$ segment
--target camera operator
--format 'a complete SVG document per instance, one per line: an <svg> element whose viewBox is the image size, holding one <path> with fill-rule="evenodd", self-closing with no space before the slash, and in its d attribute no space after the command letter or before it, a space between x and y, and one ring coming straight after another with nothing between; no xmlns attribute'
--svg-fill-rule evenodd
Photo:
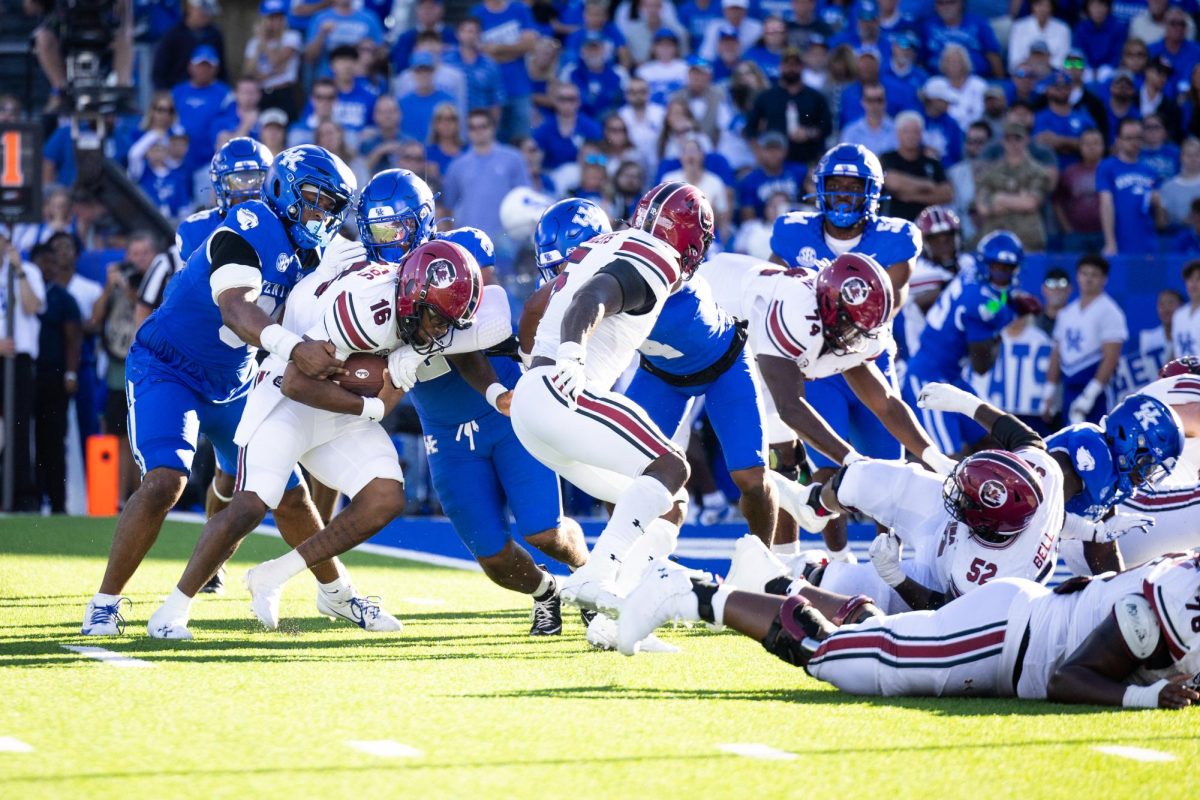
<svg viewBox="0 0 1200 800"><path fill-rule="evenodd" d="M130 86L132 82L133 17L131 0L24 0L25 14L43 17L33 34L34 49L40 66L51 86L51 96L46 110L58 110L62 101L62 95L68 87L67 56L74 50L94 48L98 55L111 52L111 62L118 86Z"/></svg>

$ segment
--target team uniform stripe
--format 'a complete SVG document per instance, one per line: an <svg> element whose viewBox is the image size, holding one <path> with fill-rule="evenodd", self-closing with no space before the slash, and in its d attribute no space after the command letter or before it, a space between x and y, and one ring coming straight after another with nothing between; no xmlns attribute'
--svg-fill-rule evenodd
<svg viewBox="0 0 1200 800"><path fill-rule="evenodd" d="M767 331L772 342L779 350L794 359L800 357L804 349L791 335L783 321L780 302L774 301L768 312Z"/></svg>
<svg viewBox="0 0 1200 800"><path fill-rule="evenodd" d="M245 465L245 457L246 447L239 447L237 461L237 474L235 480L235 491L242 491L244 488L246 468Z"/></svg>
<svg viewBox="0 0 1200 800"><path fill-rule="evenodd" d="M1166 639L1170 653L1176 661L1181 660L1187 655L1188 649L1183 638L1175 628L1170 617L1165 613L1166 603L1161 587L1148 581L1143 581L1143 594L1150 603L1160 623L1160 627L1166 635Z"/></svg>
<svg viewBox="0 0 1200 800"><path fill-rule="evenodd" d="M629 239L622 243L617 253L639 256L666 277L668 285L673 284L678 278L678 272L669 261L652 248L640 242Z"/></svg>
<svg viewBox="0 0 1200 800"><path fill-rule="evenodd" d="M357 312L353 303L346 294L342 296L347 298L347 306L350 312L351 318L356 330L359 334L367 343L371 349L379 349L379 345L371 338L367 332L367 327L363 325L357 316Z"/></svg>
<svg viewBox="0 0 1200 800"><path fill-rule="evenodd" d="M962 656L946 660L922 661L905 660L901 661L889 657L881 651L855 652L834 654L822 657L815 657L809 662L809 666L813 667L834 661L856 659L872 659L892 668L901 669L945 669L1001 655L1004 647L995 647L988 649L973 651Z"/></svg>
<svg viewBox="0 0 1200 800"><path fill-rule="evenodd" d="M591 248L586 245L579 245L571 253L567 260L571 263L579 263L588 253Z"/></svg>
<svg viewBox="0 0 1200 800"><path fill-rule="evenodd" d="M643 409L623 396L614 394L602 399L605 403L622 410L638 421L649 435L669 449L675 449L670 439L661 433L655 424Z"/></svg>
<svg viewBox="0 0 1200 800"><path fill-rule="evenodd" d="M364 351L369 349L369 345L354 327L354 321L350 312L348 296L343 292L335 302L335 321L346 342L356 350Z"/></svg>
<svg viewBox="0 0 1200 800"><path fill-rule="evenodd" d="M1145 510L1156 511L1174 510L1189 507L1200 502L1200 486L1192 486L1176 490L1162 491L1155 491L1151 494L1137 494L1125 502L1132 507Z"/></svg>
<svg viewBox="0 0 1200 800"><path fill-rule="evenodd" d="M656 457L669 453L671 449L657 438L652 431L633 415L621 407L584 392L576 400L580 409L605 417L640 441L643 447Z"/></svg>
<svg viewBox="0 0 1200 800"><path fill-rule="evenodd" d="M671 285L667 280L666 276L664 275L647 260L628 251L622 251L618 254L623 256L626 261L642 265L656 279L665 287L669 287Z"/></svg>
<svg viewBox="0 0 1200 800"><path fill-rule="evenodd" d="M606 427L648 458L655 458L662 453L656 453L649 449L629 432L609 419L598 414L589 412L577 405L575 412ZM551 396L567 409L571 408L566 400L558 391L548 377L544 376L543 382Z"/></svg>
<svg viewBox="0 0 1200 800"><path fill-rule="evenodd" d="M819 647L812 661L857 657L873 658L900 666L913 666L915 661L923 665L950 666L946 662L964 663L1002 651L1005 635L1004 622L999 628L952 641L936 642L929 641L907 642L888 636L886 632L874 630L833 635Z"/></svg>

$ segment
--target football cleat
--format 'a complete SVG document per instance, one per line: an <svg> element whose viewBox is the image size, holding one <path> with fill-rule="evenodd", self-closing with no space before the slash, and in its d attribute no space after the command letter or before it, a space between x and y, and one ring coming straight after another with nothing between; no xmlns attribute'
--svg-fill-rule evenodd
<svg viewBox="0 0 1200 800"><path fill-rule="evenodd" d="M121 613L121 603L131 606L131 601L125 597L119 597L114 603L106 605L97 605L94 600L87 604L81 630L81 634L89 636L116 636L124 634L125 621Z"/></svg>
<svg viewBox="0 0 1200 800"><path fill-rule="evenodd" d="M255 616L267 629L272 630L277 629L279 622L279 609L282 584L273 583L264 576L263 564L248 570L244 577L244 583L251 596L251 609Z"/></svg>
<svg viewBox="0 0 1200 800"><path fill-rule="evenodd" d="M316 606L320 613L332 619L342 618L369 632L400 632L403 628L403 623L382 609L380 603L380 598L376 596L358 596L352 587L345 601L318 588Z"/></svg>
<svg viewBox="0 0 1200 800"><path fill-rule="evenodd" d="M587 627L587 640L589 644L597 649L609 651L617 649L618 624L615 620L602 614L596 614ZM638 652L647 653L674 653L681 652L679 648L662 641L652 633L637 644Z"/></svg>
<svg viewBox="0 0 1200 800"><path fill-rule="evenodd" d="M171 613L165 606L160 606L150 618L147 625L147 629L150 636L157 639L189 640L193 638L193 633L187 628L188 622L186 617L169 618Z"/></svg>
<svg viewBox="0 0 1200 800"><path fill-rule="evenodd" d="M607 565L600 566L593 559L559 583L561 600L569 604L615 616L620 603L616 593L614 571Z"/></svg>
<svg viewBox="0 0 1200 800"><path fill-rule="evenodd" d="M700 574L662 559L648 570L640 584L624 599L620 618L618 622L617 648L623 655L631 656L643 649L640 644L661 625L669 621L696 622L700 621L697 599L693 591L692 578Z"/></svg>
<svg viewBox="0 0 1200 800"><path fill-rule="evenodd" d="M730 566L724 582L740 590L760 593L764 592L767 583L776 578L789 576L789 568L764 545L758 537L752 534L746 534L737 540Z"/></svg>
<svg viewBox="0 0 1200 800"><path fill-rule="evenodd" d="M789 479L771 469L768 474L774 485L780 510L787 512L801 528L813 533L818 533L824 530L829 521L835 518L839 515L829 512L819 515L808 503L812 490L820 491L821 484L803 485Z"/></svg>
<svg viewBox="0 0 1200 800"><path fill-rule="evenodd" d="M207 582L199 589L199 593L218 595L224 594L225 588L224 578L227 573L223 564L208 582Z"/></svg>
<svg viewBox="0 0 1200 800"><path fill-rule="evenodd" d="M562 628L561 600L556 593L543 600L533 599L532 624L530 631L530 636L555 636L561 634Z"/></svg>

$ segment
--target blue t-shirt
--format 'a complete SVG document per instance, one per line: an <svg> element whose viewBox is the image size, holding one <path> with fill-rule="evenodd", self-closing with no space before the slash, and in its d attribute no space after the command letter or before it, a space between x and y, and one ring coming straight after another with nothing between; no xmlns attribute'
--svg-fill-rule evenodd
<svg viewBox="0 0 1200 800"><path fill-rule="evenodd" d="M321 28L327 21L333 23L334 27L324 41L324 50L317 65L316 77L329 77L331 73L327 55L339 46L346 45L356 46L366 39L380 45L383 41L383 29L378 17L374 14L363 10L353 10L343 15L333 8L329 8L314 15L309 23L305 40L310 42L316 39Z"/></svg>
<svg viewBox="0 0 1200 800"><path fill-rule="evenodd" d="M992 72L986 54L1000 52L999 43L988 21L972 14L964 14L959 25L953 28L949 27L936 15L927 20L924 34L925 66L932 73L937 71L937 65L943 50L949 44L958 44L965 48L970 56L974 73L984 77L992 77Z"/></svg>
<svg viewBox="0 0 1200 800"><path fill-rule="evenodd" d="M1089 66L1095 69L1102 66L1117 67L1120 61L1121 52L1128 35L1128 26L1110 14L1103 24L1098 27L1084 15L1073 31L1072 45L1083 51Z"/></svg>
<svg viewBox="0 0 1200 800"><path fill-rule="evenodd" d="M727 352L735 332L734 319L717 306L712 297L711 290L705 282L689 282L668 298L652 330L639 350L652 365L674 375L690 375L708 368Z"/></svg>
<svg viewBox="0 0 1200 800"><path fill-rule="evenodd" d="M1032 133L1034 137L1045 131L1077 139L1084 131L1097 127L1089 114L1072 110L1064 116L1046 108L1036 114ZM1078 155L1057 153L1059 169L1063 169L1079 161Z"/></svg>
<svg viewBox="0 0 1200 800"><path fill-rule="evenodd" d="M492 12L482 3L472 7L469 14L480 19L482 24L482 41L487 44L518 44L525 30L535 30L533 18L529 7L520 2L510 1L500 12ZM530 79L523 58L517 58L498 65L510 100L530 95Z"/></svg>
<svg viewBox="0 0 1200 800"><path fill-rule="evenodd" d="M418 374L418 381L409 393L423 425L454 427L483 416L493 411L486 398L468 384L459 371L442 356L434 355L422 366ZM489 357L500 383L510 389L514 388L522 373L518 363L507 357Z"/></svg>
<svg viewBox="0 0 1200 800"><path fill-rule="evenodd" d="M179 224L176 234L176 246L181 260L186 262L192 255L224 221L224 217L217 208L212 208L196 212L188 217Z"/></svg>
<svg viewBox="0 0 1200 800"><path fill-rule="evenodd" d="M687 31L694 50L703 41L706 30L710 22L722 18L722 5L721 0L711 0L707 8L701 9L695 0L686 0L688 1L677 5L677 17ZM761 15L754 15L754 19L763 19ZM790 20L790 1L788 12Z"/></svg>
<svg viewBox="0 0 1200 800"><path fill-rule="evenodd" d="M197 167L211 160L215 150L214 133L212 129L212 122L232 99L229 87L224 82L216 81L205 87L196 87L186 81L173 88L172 94L179 122L189 136L188 161Z"/></svg>
<svg viewBox="0 0 1200 800"><path fill-rule="evenodd" d="M181 166L173 169L167 169L162 174L158 174L148 167L143 171L138 183L139 187L164 216L175 219L191 202L192 182L190 172Z"/></svg>
<svg viewBox="0 0 1200 800"><path fill-rule="evenodd" d="M739 208L753 207L756 216L761 217L765 211L765 205L771 196L778 193L785 193L793 203L798 202L803 192L806 169L801 165L785 163L779 175L770 176L760 167L746 174L737 184L737 204Z"/></svg>
<svg viewBox="0 0 1200 800"><path fill-rule="evenodd" d="M752 62L760 67L771 82L779 79L782 53L774 53L760 45L751 48L743 54L742 60Z"/></svg>
<svg viewBox="0 0 1200 800"><path fill-rule="evenodd" d="M820 269L830 265L837 255L828 245L823 230L823 215L815 212L791 212L777 218L774 223L770 241L772 251L789 267L802 267L810 269ZM886 269L898 263L912 261L922 251L922 239L919 229L911 222L896 217L878 216L868 222L863 231L861 240L851 251L871 256Z"/></svg>
<svg viewBox="0 0 1200 800"><path fill-rule="evenodd" d="M606 22L600 32L605 40L605 58L610 63L616 59L616 50L627 45L626 38L619 28L612 22ZM560 64L568 64L578 60L587 31L581 28L568 35L564 43Z"/></svg>
<svg viewBox="0 0 1200 800"><path fill-rule="evenodd" d="M921 107L916 88L911 84L887 74L880 74L880 81L885 91L886 113L893 117L903 111ZM841 126L843 127L865 116L861 101L862 95L862 85L858 81L847 85L841 92L840 110Z"/></svg>
<svg viewBox="0 0 1200 800"><path fill-rule="evenodd" d="M1175 54L1168 53L1164 39L1148 46L1149 59L1154 59L1161 55L1168 59L1172 67L1172 75L1166 87L1167 95L1173 95L1180 86L1185 90L1193 67L1200 62L1200 45L1193 41L1184 40L1180 46L1179 52Z"/></svg>
<svg viewBox="0 0 1200 800"><path fill-rule="evenodd" d="M463 60L459 51L455 49L448 52L443 59L444 63L460 70L465 77L467 94L467 111L503 105L507 96L498 64L480 53L474 62L468 63Z"/></svg>
<svg viewBox="0 0 1200 800"><path fill-rule="evenodd" d="M1092 423L1079 423L1067 427L1049 437L1046 441L1048 452L1063 452L1069 457L1082 484L1081 492L1066 500L1065 511L1097 521L1111 508L1127 496L1118 486L1119 476L1109 447L1100 428Z"/></svg>
<svg viewBox="0 0 1200 800"><path fill-rule="evenodd" d="M348 132L359 133L372 123L373 111L378 94L371 82L364 78L358 76L349 90L345 91L338 90L331 117ZM305 117L311 111L311 107L306 109Z"/></svg>
<svg viewBox="0 0 1200 800"><path fill-rule="evenodd" d="M436 89L426 96L422 96L412 93L402 95L397 99L402 113L401 130L404 135L424 143L428 138L431 123L436 106L444 102L454 103L454 99L448 94Z"/></svg>
<svg viewBox="0 0 1200 800"><path fill-rule="evenodd" d="M417 38L421 31L414 27L399 35L389 53L389 58L395 75L409 68L411 64L411 58ZM454 30L449 26L443 25L440 31L443 43L447 45L457 45L457 39Z"/></svg>
<svg viewBox="0 0 1200 800"><path fill-rule="evenodd" d="M577 118L575 128L567 138L561 135L556 117L550 115L544 123L533 132L533 137L545 153L544 166L547 170L552 170L562 165L576 160L579 148L584 142L602 139L602 130L598 124L590 118L580 114Z"/></svg>
<svg viewBox="0 0 1200 800"><path fill-rule="evenodd" d="M600 119L609 112L618 109L624 102L624 98L621 78L612 65L608 63L602 72L592 72L581 62L577 62L566 69L565 80L572 83L579 89L581 98L580 112L594 119Z"/></svg>
<svg viewBox="0 0 1200 800"><path fill-rule="evenodd" d="M941 153L943 166L948 168L962 159L964 134L962 130L954 119L948 113L935 117L924 115L926 128L922 140L925 145Z"/></svg>
<svg viewBox="0 0 1200 800"><path fill-rule="evenodd" d="M1143 148L1139 160L1148 165L1157 176L1159 186L1179 174L1181 153L1179 146L1169 141L1155 149Z"/></svg>
<svg viewBox="0 0 1200 800"><path fill-rule="evenodd" d="M1017 317L1007 302L1007 292L997 289L988 283L965 283L959 279L949 283L926 314L926 324L921 334L919 351L909 360L907 372L923 382L936 381L955 382L961 377L963 363L971 344L989 341L999 337L1003 329Z"/></svg>
<svg viewBox="0 0 1200 800"><path fill-rule="evenodd" d="M1129 165L1113 155L1101 161L1096 170L1096 192L1110 192L1113 198L1117 246L1120 253L1149 252L1155 250L1156 234L1150 203L1151 194L1158 186L1158 179L1153 170L1141 161Z"/></svg>

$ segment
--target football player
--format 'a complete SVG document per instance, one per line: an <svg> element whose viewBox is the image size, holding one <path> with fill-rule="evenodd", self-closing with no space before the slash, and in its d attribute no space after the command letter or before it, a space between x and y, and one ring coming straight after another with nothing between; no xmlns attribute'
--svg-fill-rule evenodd
<svg viewBox="0 0 1200 800"><path fill-rule="evenodd" d="M260 347L317 381L339 373L343 363L324 342L304 341L275 321L294 283L320 260L341 224L356 187L354 176L340 158L317 146L303 145L285 151L273 161L259 199L238 204L170 284L163 305L140 326L125 367L131 447L144 479L119 516L101 588L87 605L81 632L86 635L118 635L124 631L120 593L154 542L166 516L184 490L200 431L212 441L220 468L227 474L236 474L237 452L233 439L250 386L254 349ZM289 491L275 514L282 535L296 545L319 528L315 511L297 474L288 482ZM322 564L313 570L322 585L338 585L341 579L337 564ZM216 572L215 564L200 586Z"/></svg>
<svg viewBox="0 0 1200 800"><path fill-rule="evenodd" d="M925 316L947 285L959 275L969 276L973 281L974 258L961 250L961 222L956 212L948 206L937 205L924 208L914 221L922 235L923 251L916 261L909 284L909 295L900 312L902 319L901 334L896 337L899 360L906 361L919 350L919 339L925 325Z"/></svg>
<svg viewBox="0 0 1200 800"><path fill-rule="evenodd" d="M574 248L567 267L555 278L533 343L531 368L519 380L511 403L512 425L522 443L534 457L592 496L616 505L586 564L561 584L561 596L567 601L596 611L613 606L616 574L631 547L648 531L665 541L668 553L673 546L688 498L684 489L689 472L684 455L635 403L609 389L652 329L669 295L696 271L714 237L713 208L700 190L686 183L672 182L654 187L639 201L629 230L602 235Z"/></svg>
<svg viewBox="0 0 1200 800"><path fill-rule="evenodd" d="M1200 657L1200 552L1164 557L1129 571L1069 581L1052 591L1036 583L1018 578L997 580L937 610L876 617L871 604L818 590L786 599L742 591L728 582L719 586L670 562L657 562L621 604L618 649L632 656L640 639L666 620L701 621L727 626L762 643L767 651L850 694L889 696L991 696L1135 708L1181 709L1199 701ZM864 620L838 627L838 614Z"/></svg>
<svg viewBox="0 0 1200 800"><path fill-rule="evenodd" d="M961 453L983 437L983 432L971 420L959 415L946 415L917 405L921 389L929 383L953 383L966 391L970 388L961 377L964 359L976 375L990 371L998 354L1000 336L1005 327L1020 316L1040 312L1040 303L1028 293L1012 291L1024 254L1023 246L1012 232L998 230L990 233L980 241L976 252L977 272L975 281L952 281L926 314L918 350L908 361L905 376L904 397L911 407L918 409L923 422L945 453Z"/></svg>

